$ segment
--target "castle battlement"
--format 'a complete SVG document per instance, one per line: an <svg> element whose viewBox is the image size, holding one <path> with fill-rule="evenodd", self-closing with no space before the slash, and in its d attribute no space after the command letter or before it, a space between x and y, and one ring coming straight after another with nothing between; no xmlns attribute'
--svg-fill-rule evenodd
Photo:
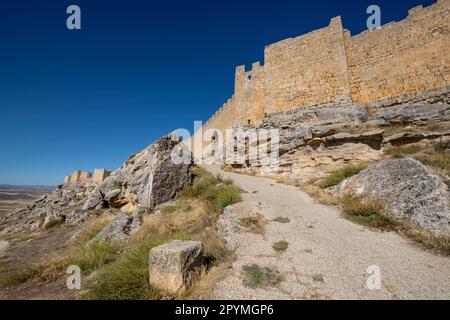
<svg viewBox="0 0 450 320"><path fill-rule="evenodd" d="M450 85L450 18L450 0L439 0L434 4L427 7L418 6L409 10L408 15L403 21L386 23L379 29L366 31L354 36L343 27L341 16L333 17L328 26L294 38L285 39L265 47L264 52L264 64L257 62L253 63L251 70L246 70L246 65L236 66L234 95L203 125L203 132L212 129L224 130L235 126L260 123L265 115L310 106L341 101L350 101L354 103L364 105L398 96L436 90Z"/></svg>
<svg viewBox="0 0 450 320"><path fill-rule="evenodd" d="M97 184L99 184L105 180L109 175L111 172L104 169L95 169L94 174L94 175L87 171L82 171L78 170L74 171L71 175L66 176L64 179L64 185L77 183L82 182L86 182L91 181Z"/></svg>

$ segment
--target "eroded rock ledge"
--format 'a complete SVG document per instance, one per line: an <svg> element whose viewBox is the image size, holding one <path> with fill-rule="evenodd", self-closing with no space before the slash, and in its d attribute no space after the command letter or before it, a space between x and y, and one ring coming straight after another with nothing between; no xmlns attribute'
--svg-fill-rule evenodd
<svg viewBox="0 0 450 320"><path fill-rule="evenodd" d="M386 146L399 145L426 140L431 140L450 136L450 87L445 87L438 90L412 95L406 95L371 103L365 106L357 105L347 100L324 104L266 115L261 124L240 127L235 136L236 139L242 139L241 135L248 135L249 130L260 129L280 129L280 148L279 167L258 162L254 163L247 162L239 164L231 164L235 171L245 173L269 175L278 175L305 183L322 178L328 173L348 164L360 162L373 162L379 160L383 157ZM430 131L426 125L438 124L444 128Z"/></svg>

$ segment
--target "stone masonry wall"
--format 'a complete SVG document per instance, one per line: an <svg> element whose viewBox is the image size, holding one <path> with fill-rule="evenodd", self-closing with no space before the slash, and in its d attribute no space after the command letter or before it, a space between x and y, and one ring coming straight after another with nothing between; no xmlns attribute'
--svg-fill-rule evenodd
<svg viewBox="0 0 450 320"><path fill-rule="evenodd" d="M417 92L440 88L450 84L450 23L449 14L450 8L448 0L443 0L432 6L426 8L418 7L411 9L407 18L401 22L384 25L380 30L369 30L352 38L349 32L345 32L345 40L347 51L352 97L354 102L363 104L377 100L412 92Z"/></svg>
<svg viewBox="0 0 450 320"><path fill-rule="evenodd" d="M269 46L265 48L265 113L278 112L300 107L335 101L341 99L345 100L350 98L350 92L342 25L340 17L332 19L330 26L293 39L288 39Z"/></svg>
<svg viewBox="0 0 450 320"><path fill-rule="evenodd" d="M235 91L232 97L204 124L202 132L207 134L204 139L204 147L212 141L213 129L217 129L225 137L225 130L236 126L260 123L265 116L271 113L309 107L325 103L340 103L348 101L364 105L400 96L444 88L450 86L450 21L449 16L450 0L440 0L427 8L417 7L410 10L408 17L400 22L394 22L383 26L378 30L369 30L352 37L348 30L343 29L340 17L333 18L328 26L299 37L284 40L266 47L264 55L265 65L254 63L250 71L246 71L244 66L236 67ZM201 139L196 132L194 139ZM198 152L194 149L194 155L199 156Z"/></svg>

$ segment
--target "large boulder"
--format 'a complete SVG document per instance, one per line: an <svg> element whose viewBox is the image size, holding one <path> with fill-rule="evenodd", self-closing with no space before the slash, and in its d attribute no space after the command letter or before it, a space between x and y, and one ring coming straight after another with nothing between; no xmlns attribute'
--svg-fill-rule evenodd
<svg viewBox="0 0 450 320"><path fill-rule="evenodd" d="M201 242L197 241L184 241L176 240L151 249L149 259L150 284L167 292L174 293L190 288L200 274L203 258L203 246Z"/></svg>
<svg viewBox="0 0 450 320"><path fill-rule="evenodd" d="M387 162L382 162L374 165L354 176L342 182L335 190L339 194L351 193L364 196L381 198L384 201L386 208L396 218L409 220L413 222L424 229L436 234L450 234L450 223L449 192L448 188L449 182L447 177L442 177L435 174L419 162L411 158L407 157Z"/></svg>
<svg viewBox="0 0 450 320"><path fill-rule="evenodd" d="M152 210L158 205L173 199L183 188L190 184L192 179L191 170L192 160L188 163L179 163L172 160L172 153L180 151L180 146L184 146L176 134L170 134L160 139L142 151L132 156L118 169L112 172L110 176L101 184L93 195L87 200L83 209L92 208L104 201L106 206L117 208L138 208L141 210ZM188 152L188 159L193 160L189 150L183 149L183 152Z"/></svg>

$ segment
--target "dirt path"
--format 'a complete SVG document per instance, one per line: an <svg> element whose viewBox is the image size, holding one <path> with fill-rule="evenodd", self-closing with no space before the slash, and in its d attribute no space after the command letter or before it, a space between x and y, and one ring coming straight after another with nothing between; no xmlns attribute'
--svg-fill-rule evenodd
<svg viewBox="0 0 450 320"><path fill-rule="evenodd" d="M227 208L219 223L229 246L236 247L237 259L225 279L219 282L212 294L212 299L407 299L450 299L450 258L438 256L418 248L408 240L393 232L377 232L354 224L342 218L338 210L332 207L317 204L306 194L297 188L277 183L269 179L223 172L215 167L209 166L205 168L214 173L220 172L226 177L232 178L234 182L246 191L243 195L243 201ZM285 279L278 288L254 289L244 287L242 266L255 264L265 267L275 268L284 275ZM265 236L250 233L239 225L239 220L242 216L261 214L267 222ZM379 266L381 273L382 287L378 290L367 289L368 266ZM276 253L271 245L283 239L289 243L289 248L283 253ZM272 221L279 216L290 218L290 223L283 224Z"/></svg>

